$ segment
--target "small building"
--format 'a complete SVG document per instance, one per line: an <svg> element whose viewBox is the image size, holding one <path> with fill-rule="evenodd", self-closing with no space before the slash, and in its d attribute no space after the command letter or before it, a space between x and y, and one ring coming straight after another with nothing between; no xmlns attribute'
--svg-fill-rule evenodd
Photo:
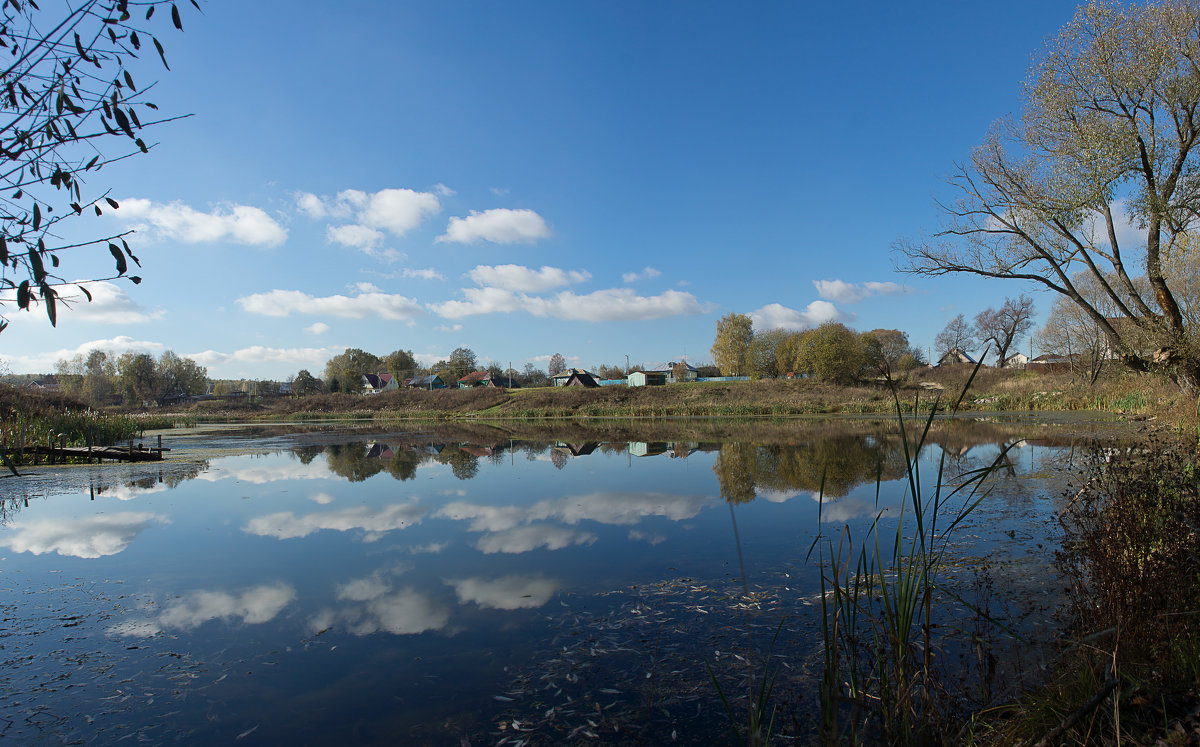
<svg viewBox="0 0 1200 747"><path fill-rule="evenodd" d="M663 373L656 371L640 371L629 374L627 381L629 386L661 386L666 384L668 378Z"/></svg>
<svg viewBox="0 0 1200 747"><path fill-rule="evenodd" d="M362 377L362 393L367 395L380 393L384 391L395 390L399 388L399 381L395 376L389 373L384 373L380 374L364 374Z"/></svg>
<svg viewBox="0 0 1200 747"><path fill-rule="evenodd" d="M413 378L408 384L409 388L424 389L442 389L447 387L438 375L432 374L433 375L418 376Z"/></svg>
<svg viewBox="0 0 1200 747"><path fill-rule="evenodd" d="M943 355L934 366L939 367L944 365L965 364L976 365L977 361L972 356L958 348L952 348Z"/></svg>
<svg viewBox="0 0 1200 747"><path fill-rule="evenodd" d="M558 386L580 386L590 388L596 388L600 387L593 375L586 371L578 369L572 369L570 376L561 384L555 384Z"/></svg>
<svg viewBox="0 0 1200 747"><path fill-rule="evenodd" d="M511 389L520 388L520 384L512 376L500 375L494 375L490 374L484 380L482 385L495 388L504 388Z"/></svg>
<svg viewBox="0 0 1200 747"><path fill-rule="evenodd" d="M1029 362L1029 357L1022 353L1019 352L1007 357L1004 361L1002 367L1008 369L1025 369Z"/></svg>
<svg viewBox="0 0 1200 747"><path fill-rule="evenodd" d="M590 373L583 369L569 368L550 377L554 386L566 386L568 381L577 375L583 375L589 377L594 383L595 377Z"/></svg>
<svg viewBox="0 0 1200 747"><path fill-rule="evenodd" d="M486 386L486 380L490 379L490 373L485 370L479 370L469 373L457 380L457 385L459 389L472 388L482 386Z"/></svg>
<svg viewBox="0 0 1200 747"><path fill-rule="evenodd" d="M681 381L695 381L698 377L698 370L684 360L685 374L684 378L680 379L676 377L674 372L675 368L680 363L673 361L649 364L643 368L647 373L658 373L663 374L666 378L667 382L674 383Z"/></svg>

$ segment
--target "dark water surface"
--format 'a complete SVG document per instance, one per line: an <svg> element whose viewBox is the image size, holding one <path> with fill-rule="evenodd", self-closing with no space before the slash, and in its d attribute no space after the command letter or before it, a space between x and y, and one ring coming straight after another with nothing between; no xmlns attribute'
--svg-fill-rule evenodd
<svg viewBox="0 0 1200 747"><path fill-rule="evenodd" d="M301 429L166 435L176 449L165 465L41 468L31 477L0 480L5 499L0 539L0 735L9 742L162 742L422 744L710 743L728 734L728 721L704 663L708 662L730 697L739 699L763 670L775 631L781 730L798 735L807 730L821 664L818 568L804 559L819 531L831 536L845 524L861 534L879 511L894 528L904 496L904 463L894 426L861 422L838 428L765 427L762 438L660 441L500 438L451 439L436 433L340 433ZM1060 428L1009 422L948 424L919 462L931 478L944 449L953 473L982 465L1012 444L1011 467L958 536L948 577L1024 631L1050 631L1056 584L1050 564L1053 524L1073 457L1097 434L1091 426Z"/></svg>

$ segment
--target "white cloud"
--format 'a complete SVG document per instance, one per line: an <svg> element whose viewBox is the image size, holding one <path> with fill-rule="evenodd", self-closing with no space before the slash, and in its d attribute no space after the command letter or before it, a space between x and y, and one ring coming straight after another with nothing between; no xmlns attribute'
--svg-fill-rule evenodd
<svg viewBox="0 0 1200 747"><path fill-rule="evenodd" d="M540 577L511 575L489 580L477 577L449 580L446 583L454 588L460 604L472 602L483 608L506 610L531 609L543 606L561 587L561 582Z"/></svg>
<svg viewBox="0 0 1200 747"><path fill-rule="evenodd" d="M407 189L386 189L368 196L358 215L360 222L368 226L386 230L396 236L403 236L416 227L427 217L440 212L440 204L436 195Z"/></svg>
<svg viewBox="0 0 1200 747"><path fill-rule="evenodd" d="M63 289L62 299L71 306L69 311L64 311L60 304L59 313L59 320L79 321L93 323L120 324L144 323L162 318L166 312L161 309L149 312L140 307L126 292L122 287L110 282L100 281L93 282L75 281L85 287L92 297L90 303L82 292Z"/></svg>
<svg viewBox="0 0 1200 747"><path fill-rule="evenodd" d="M349 629L355 635L366 635L380 631L391 633L395 635L410 635L443 628L449 622L449 611L434 603L425 596L411 589L403 589L398 592L371 600L365 607L365 616Z"/></svg>
<svg viewBox="0 0 1200 747"><path fill-rule="evenodd" d="M568 271L553 267L544 266L537 270L514 264L491 266L478 265L466 274L478 285L493 287L515 292L532 293L544 292L560 286L584 282L592 278L589 272L576 270Z"/></svg>
<svg viewBox="0 0 1200 747"><path fill-rule="evenodd" d="M321 335L328 331L331 327L327 324L322 322L317 322L303 329L305 332L312 335Z"/></svg>
<svg viewBox="0 0 1200 747"><path fill-rule="evenodd" d="M853 319L855 315L839 311L830 301L812 301L802 312L775 303L767 305L749 314L756 329L764 330L775 329L785 329L798 330L812 328L828 321L847 321Z"/></svg>
<svg viewBox="0 0 1200 747"><path fill-rule="evenodd" d="M439 325L432 328L436 331L446 333L457 332L463 329L463 324L454 324L452 325ZM435 358L430 362L436 362L439 358Z"/></svg>
<svg viewBox="0 0 1200 747"><path fill-rule="evenodd" d="M822 298L842 303L854 303L873 295L895 295L909 293L913 291L911 287L892 282L869 281L859 284L848 283L839 279L832 280L817 280L813 282L818 294Z"/></svg>
<svg viewBox="0 0 1200 747"><path fill-rule="evenodd" d="M379 598L391 590L390 584L377 572L367 577L353 580L339 586L337 592L336 599L363 602Z"/></svg>
<svg viewBox="0 0 1200 747"><path fill-rule="evenodd" d="M10 368L12 373L43 373L53 370L56 361L62 359L71 359L77 354L86 357L92 350L102 350L117 353L128 351L157 355L167 348L162 343L136 340L127 336L118 336L113 338L85 342L72 349L64 349L40 354L4 356L3 361Z"/></svg>
<svg viewBox="0 0 1200 747"><path fill-rule="evenodd" d="M328 214L328 210L324 202L314 194L303 192L298 192L294 195L299 209L310 217L316 219L324 218Z"/></svg>
<svg viewBox="0 0 1200 747"><path fill-rule="evenodd" d="M409 320L422 314L423 310L417 301L403 296L376 292L362 293L352 297L341 295L315 297L300 291L276 289L265 293L255 294L237 299L237 303L247 312L269 316L284 317L294 312L298 313L360 319L368 317L398 320Z"/></svg>
<svg viewBox="0 0 1200 747"><path fill-rule="evenodd" d="M327 493L322 491L319 491L309 496L309 499L321 505L326 505L334 501L334 497Z"/></svg>
<svg viewBox="0 0 1200 747"><path fill-rule="evenodd" d="M198 211L180 202L156 203L146 199L133 198L122 201L121 208L114 212L120 218L127 220L146 221L165 237L186 243L208 243L226 241L239 244L261 246L277 246L286 240L288 232L264 211L255 207L234 204L218 207L207 213Z"/></svg>
<svg viewBox="0 0 1200 747"><path fill-rule="evenodd" d="M451 217L445 234L435 239L440 242L475 243L481 240L497 243L533 243L539 239L550 237L551 233L543 218L532 210L497 208L481 212L471 211L467 218Z"/></svg>
<svg viewBox="0 0 1200 747"><path fill-rule="evenodd" d="M406 268L402 270L402 276L406 278L413 278L429 280L445 280L444 276L434 269L430 268L420 269Z"/></svg>
<svg viewBox="0 0 1200 747"><path fill-rule="evenodd" d="M206 367L218 366L231 363L279 363L298 364L302 367L319 367L332 356L342 351L342 348L334 347L302 348L274 348L262 346L252 346L227 353L213 350L186 354L187 357Z"/></svg>
<svg viewBox="0 0 1200 747"><path fill-rule="evenodd" d="M635 529L631 529L628 535L629 539L634 540L639 540L644 541L653 546L657 546L668 539L664 536L657 534L646 533Z"/></svg>
<svg viewBox="0 0 1200 747"><path fill-rule="evenodd" d="M492 194L498 197L502 197L507 195L511 192L508 188L493 187L488 189Z"/></svg>
<svg viewBox="0 0 1200 747"><path fill-rule="evenodd" d="M236 595L221 591L199 591L171 603L158 618L159 624L165 629L191 630L208 621L218 619L229 621L239 619L246 624L261 624L271 620L296 598L296 589L284 583L259 586Z"/></svg>
<svg viewBox="0 0 1200 747"><path fill-rule="evenodd" d="M327 240L348 247L366 250L372 249L384 239L383 232L369 227L355 224L337 226L328 226L326 232Z"/></svg>
<svg viewBox="0 0 1200 747"><path fill-rule="evenodd" d="M298 460L287 462L265 462L256 456L235 456L217 459L210 462L210 468L196 476L200 481L215 482L231 479L258 485L274 483L285 480L312 480L327 479L333 475L324 461L314 461L307 463Z"/></svg>
<svg viewBox="0 0 1200 747"><path fill-rule="evenodd" d="M447 197L453 196L457 194L456 190L453 189L442 183L437 183L432 188L433 192L440 196Z"/></svg>
<svg viewBox="0 0 1200 747"><path fill-rule="evenodd" d="M609 321L658 319L671 316L702 314L712 309L711 304L702 303L689 293L671 290L656 296L639 296L630 288L600 290L585 294L563 291L551 297L539 297L515 293L501 288L463 288L464 301L449 301L431 304L430 308L441 316L451 319L500 312L524 311L535 316L598 322Z"/></svg>
<svg viewBox="0 0 1200 747"><path fill-rule="evenodd" d="M570 496L561 499L543 500L529 506L501 506L457 501L449 502L433 514L434 517L470 522L468 526L469 531L503 533L525 524L554 519L574 526L584 520L613 525L632 525L649 516L660 516L676 522L692 518L714 500L705 496L646 491L601 491L589 494ZM566 535L556 535L556 541L570 541ZM537 539L533 534L528 539Z"/></svg>
<svg viewBox="0 0 1200 747"><path fill-rule="evenodd" d="M62 518L14 522L0 536L0 545L16 552L28 552L35 555L54 553L64 556L91 559L117 554L125 549L141 533L153 524L166 523L166 517L146 512L119 512L79 518Z"/></svg>
<svg viewBox="0 0 1200 747"><path fill-rule="evenodd" d="M243 529L247 533L284 539L304 537L321 530L349 531L358 529L366 532L365 541L373 541L389 531L404 529L420 522L427 510L414 502L410 502L374 509L362 506L333 511L297 516L291 512L281 512L251 519Z"/></svg>
<svg viewBox="0 0 1200 747"><path fill-rule="evenodd" d="M636 272L630 272L622 274L622 278L625 283L631 283L640 279L649 279L657 277L661 275L660 271L652 267L646 266L640 273Z"/></svg>

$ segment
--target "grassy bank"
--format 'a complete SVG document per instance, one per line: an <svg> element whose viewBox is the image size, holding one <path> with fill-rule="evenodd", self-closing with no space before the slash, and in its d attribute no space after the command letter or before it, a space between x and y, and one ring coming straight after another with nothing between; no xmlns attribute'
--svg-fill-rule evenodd
<svg viewBox="0 0 1200 747"><path fill-rule="evenodd" d="M662 387L536 388L508 391L482 388L465 390L400 390L367 397L351 394L329 394L295 398L277 398L251 403L201 402L181 411L197 420L437 420L475 418L504 419L711 417L776 417L829 414L894 414L895 404L890 390L881 382L864 382L854 386L836 386L808 380L674 384ZM982 369L960 409L965 411L1026 412L1105 411L1149 417L1166 413L1194 432L1195 403L1183 403L1176 388L1148 376L1114 375L1088 387L1069 375L1041 375L1029 372ZM921 371L898 384L902 409L907 413L927 412L938 394L960 391L970 371L953 367Z"/></svg>

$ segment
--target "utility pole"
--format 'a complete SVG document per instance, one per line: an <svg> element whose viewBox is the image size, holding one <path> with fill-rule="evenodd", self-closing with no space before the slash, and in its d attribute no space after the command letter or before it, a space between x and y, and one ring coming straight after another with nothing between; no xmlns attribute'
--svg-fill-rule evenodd
<svg viewBox="0 0 1200 747"><path fill-rule="evenodd" d="M630 365L629 364L629 358L628 354L625 355L626 361L626 366L625 373L628 378Z"/></svg>

